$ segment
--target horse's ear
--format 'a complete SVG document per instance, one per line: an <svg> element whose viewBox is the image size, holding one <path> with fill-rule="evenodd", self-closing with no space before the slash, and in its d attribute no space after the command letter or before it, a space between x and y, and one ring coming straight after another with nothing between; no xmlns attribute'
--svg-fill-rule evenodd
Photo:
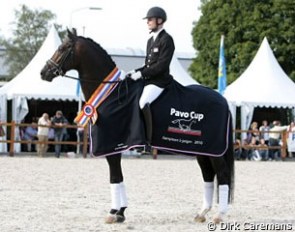
<svg viewBox="0 0 295 232"><path fill-rule="evenodd" d="M72 30L69 30L67 27L67 37L72 40L76 40L75 39L77 35L76 30L75 28L72 28Z"/></svg>
<svg viewBox="0 0 295 232"><path fill-rule="evenodd" d="M76 28L72 28L72 34L76 36L77 36L77 32Z"/></svg>

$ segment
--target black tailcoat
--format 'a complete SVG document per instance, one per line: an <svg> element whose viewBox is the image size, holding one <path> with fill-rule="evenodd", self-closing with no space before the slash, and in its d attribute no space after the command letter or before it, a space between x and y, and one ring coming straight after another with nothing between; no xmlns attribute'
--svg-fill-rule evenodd
<svg viewBox="0 0 295 232"><path fill-rule="evenodd" d="M164 30L162 30L153 42L153 36L148 40L147 45L145 65L135 71L140 71L145 81L145 85L152 84L156 85L163 88L170 84L173 78L170 74L169 66L172 59L175 48L173 38Z"/></svg>

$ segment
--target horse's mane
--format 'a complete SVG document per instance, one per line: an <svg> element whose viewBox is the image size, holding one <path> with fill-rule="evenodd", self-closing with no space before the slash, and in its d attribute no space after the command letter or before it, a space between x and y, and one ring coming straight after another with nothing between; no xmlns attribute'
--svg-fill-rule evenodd
<svg viewBox="0 0 295 232"><path fill-rule="evenodd" d="M115 67L116 65L112 58L103 47L92 39L91 38L87 38L80 36L79 37L79 38L89 41L93 49L99 53L101 55L105 56L107 60L108 59Z"/></svg>

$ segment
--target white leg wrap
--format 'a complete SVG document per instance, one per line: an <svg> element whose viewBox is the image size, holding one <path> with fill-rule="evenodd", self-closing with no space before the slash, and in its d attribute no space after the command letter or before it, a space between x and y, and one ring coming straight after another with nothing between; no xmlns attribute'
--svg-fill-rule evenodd
<svg viewBox="0 0 295 232"><path fill-rule="evenodd" d="M128 205L126 190L124 182L121 182L120 185L120 202L121 200L120 205L121 203L120 207L127 207Z"/></svg>
<svg viewBox="0 0 295 232"><path fill-rule="evenodd" d="M228 209L229 190L229 186L227 185L220 185L219 188L219 213L222 214L226 214Z"/></svg>
<svg viewBox="0 0 295 232"><path fill-rule="evenodd" d="M214 190L214 182L204 182L204 190L203 201L203 205L202 209L204 210L205 209L210 209L212 206Z"/></svg>
<svg viewBox="0 0 295 232"><path fill-rule="evenodd" d="M111 209L114 209L119 210L121 205L121 198L120 194L121 190L120 184L112 184L110 185L111 193Z"/></svg>

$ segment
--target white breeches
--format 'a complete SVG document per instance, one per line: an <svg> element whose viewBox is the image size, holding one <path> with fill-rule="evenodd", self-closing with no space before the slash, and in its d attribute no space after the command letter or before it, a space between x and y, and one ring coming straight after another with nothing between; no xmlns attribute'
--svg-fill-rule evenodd
<svg viewBox="0 0 295 232"><path fill-rule="evenodd" d="M147 103L151 104L162 92L164 89L152 84L145 86L142 93L141 97L139 101L139 105L142 110L144 107Z"/></svg>

